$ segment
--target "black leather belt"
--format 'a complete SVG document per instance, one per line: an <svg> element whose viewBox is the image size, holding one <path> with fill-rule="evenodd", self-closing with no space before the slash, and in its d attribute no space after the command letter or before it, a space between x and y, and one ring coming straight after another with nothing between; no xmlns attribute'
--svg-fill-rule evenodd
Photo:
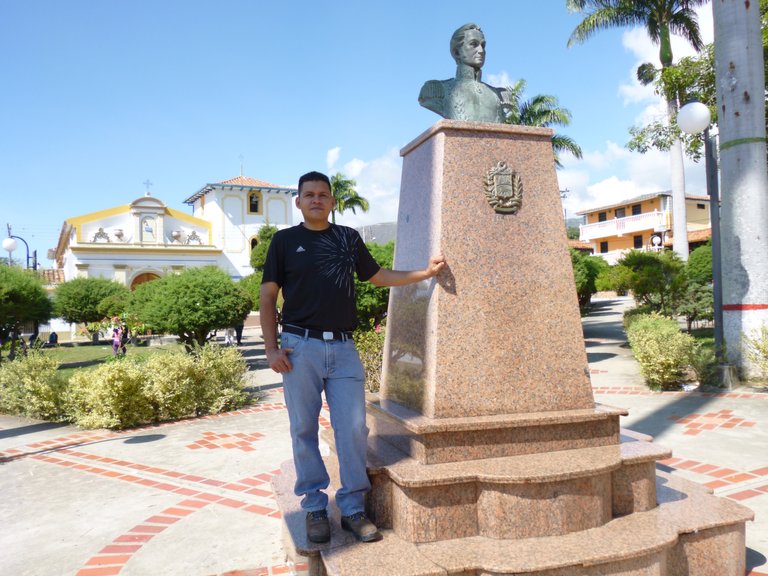
<svg viewBox="0 0 768 576"><path fill-rule="evenodd" d="M322 340L334 340L345 341L352 338L352 332L336 331L325 331L301 328L301 327L290 325L283 325L282 331L291 334Z"/></svg>

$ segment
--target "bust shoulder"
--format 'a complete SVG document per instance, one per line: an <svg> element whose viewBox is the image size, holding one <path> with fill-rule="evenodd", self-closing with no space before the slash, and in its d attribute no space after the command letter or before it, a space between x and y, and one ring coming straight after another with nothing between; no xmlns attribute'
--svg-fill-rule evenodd
<svg viewBox="0 0 768 576"><path fill-rule="evenodd" d="M450 92L455 81L453 78L448 80L430 80L424 83L421 89L418 100L420 105L440 115L443 115L445 96Z"/></svg>

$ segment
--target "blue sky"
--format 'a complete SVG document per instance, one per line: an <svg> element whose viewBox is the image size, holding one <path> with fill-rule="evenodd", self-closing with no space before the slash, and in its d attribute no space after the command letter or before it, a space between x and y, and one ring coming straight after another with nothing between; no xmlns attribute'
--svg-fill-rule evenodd
<svg viewBox="0 0 768 576"><path fill-rule="evenodd" d="M6 222L38 252L42 267L53 265L45 257L47 249L55 247L64 219L131 202L146 192L145 181L153 182L149 191L172 208L190 212L182 201L205 184L238 176L242 162L244 175L291 186L308 170L340 171L358 181L358 191L372 203L367 214L345 213L337 222L353 226L396 220L400 173L399 150L440 118L417 104L417 97L424 80L451 78L456 70L447 45L452 32L467 21L480 24L488 41L483 80L499 87L521 78L527 80L527 95L554 94L573 115L572 125L558 130L580 143L585 159L564 158L565 168L557 173L561 188L570 190L563 205L569 218L576 210L649 192L669 189L668 158L659 152L641 156L624 150L629 127L664 110L650 89L638 87L633 74L638 64L658 57L643 30L610 30L568 50L567 39L582 17L566 12L564 0L405 1L369 2L360 1L162 0L1 0L0 13L0 236L4 238ZM704 193L703 167L689 164L686 174L689 193ZM707 5L699 14L706 42L712 39L711 8ZM691 53L682 41L675 44L675 58Z"/></svg>

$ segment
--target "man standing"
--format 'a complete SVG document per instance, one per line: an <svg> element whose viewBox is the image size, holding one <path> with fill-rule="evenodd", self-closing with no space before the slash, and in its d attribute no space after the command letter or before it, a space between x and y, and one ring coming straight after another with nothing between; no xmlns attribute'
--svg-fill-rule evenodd
<svg viewBox="0 0 768 576"><path fill-rule="evenodd" d="M303 215L304 223L276 233L272 238L264 269L260 298L260 319L269 367L283 375L284 394L289 416L296 479L295 494L302 497L301 505L306 512L307 535L311 542L322 543L330 541L330 528L326 510L328 498L324 491L329 486L329 477L319 451L318 438L318 419L322 405L321 392L325 392L335 437L341 484L335 496L342 515L341 526L362 542L381 540L381 534L364 513L364 497L371 488L366 469L367 429L365 422L364 371L352 339L352 332L357 324L354 284L354 275L377 286L400 286L433 278L446 266L442 256L432 257L424 271L397 271L380 268L368 251L360 236L354 229L329 223L328 217L335 205L328 177L320 172L310 172L300 178L296 205ZM277 296L281 288L283 296L281 348L277 342Z"/></svg>

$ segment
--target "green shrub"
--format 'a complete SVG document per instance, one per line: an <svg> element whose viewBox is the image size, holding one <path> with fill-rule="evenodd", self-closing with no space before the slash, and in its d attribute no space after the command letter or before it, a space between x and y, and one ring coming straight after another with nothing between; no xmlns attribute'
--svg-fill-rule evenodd
<svg viewBox="0 0 768 576"><path fill-rule="evenodd" d="M150 422L154 414L153 406L144 391L144 385L148 378L144 364L129 358L122 358L118 361L108 362L91 369L78 371L69 380L69 411L76 424L85 428L127 428Z"/></svg>
<svg viewBox="0 0 768 576"><path fill-rule="evenodd" d="M691 366L696 374L697 378L701 386L719 386L718 375L718 363L714 347L697 341L691 357Z"/></svg>
<svg viewBox="0 0 768 576"><path fill-rule="evenodd" d="M196 414L195 392L198 387L197 382L199 375L194 357L182 352L177 352L171 354L163 355L159 354L153 355L146 360L145 367L148 378L144 386L144 391L153 409L155 421L169 420Z"/></svg>
<svg viewBox="0 0 768 576"><path fill-rule="evenodd" d="M763 378L768 377L768 325L763 324L759 330L754 331L749 335L744 336L745 349L747 358L760 372Z"/></svg>
<svg viewBox="0 0 768 576"><path fill-rule="evenodd" d="M619 295L626 295L630 288L633 276L632 270L624 266L616 265L606 268L600 271L595 282L596 289L599 291L614 291Z"/></svg>
<svg viewBox="0 0 768 576"><path fill-rule="evenodd" d="M691 335L680 331L676 321L654 313L633 318L627 331L628 340L648 386L653 390L659 390L679 382L683 375L685 368L690 365L694 351L695 341Z"/></svg>
<svg viewBox="0 0 768 576"><path fill-rule="evenodd" d="M628 330L631 325L638 317L651 314L653 311L652 307L648 305L642 305L626 310L623 315L623 326L625 330Z"/></svg>
<svg viewBox="0 0 768 576"><path fill-rule="evenodd" d="M65 417L65 396L66 382L57 372L59 363L37 351L31 349L26 357L18 357L13 361L7 361L0 365L0 412L32 418L58 421Z"/></svg>
<svg viewBox="0 0 768 576"><path fill-rule="evenodd" d="M146 359L134 357L119 358L92 369L78 371L70 380L68 407L72 418L80 427L126 428L157 421L177 419L238 408L247 402L248 396L243 387L242 380L247 368L245 361L235 348L209 344L189 355L179 351L164 355L157 354Z"/></svg>
<svg viewBox="0 0 768 576"><path fill-rule="evenodd" d="M251 274L242 278L239 282L239 285L246 290L251 297L252 303L252 310L259 310L260 306L260 292L263 274L262 270L258 270Z"/></svg>
<svg viewBox="0 0 768 576"><path fill-rule="evenodd" d="M382 367L383 363L383 350L385 338L385 331L383 327L379 332L372 330L363 330L359 329L354 332L354 340L362 363L365 371L366 388L371 392L378 392L380 388Z"/></svg>
<svg viewBox="0 0 768 576"><path fill-rule="evenodd" d="M244 391L242 381L247 369L247 365L241 354L234 347L220 346L210 343L196 351L196 366L198 373L194 393L196 415L216 413L241 407L248 401L248 394Z"/></svg>

